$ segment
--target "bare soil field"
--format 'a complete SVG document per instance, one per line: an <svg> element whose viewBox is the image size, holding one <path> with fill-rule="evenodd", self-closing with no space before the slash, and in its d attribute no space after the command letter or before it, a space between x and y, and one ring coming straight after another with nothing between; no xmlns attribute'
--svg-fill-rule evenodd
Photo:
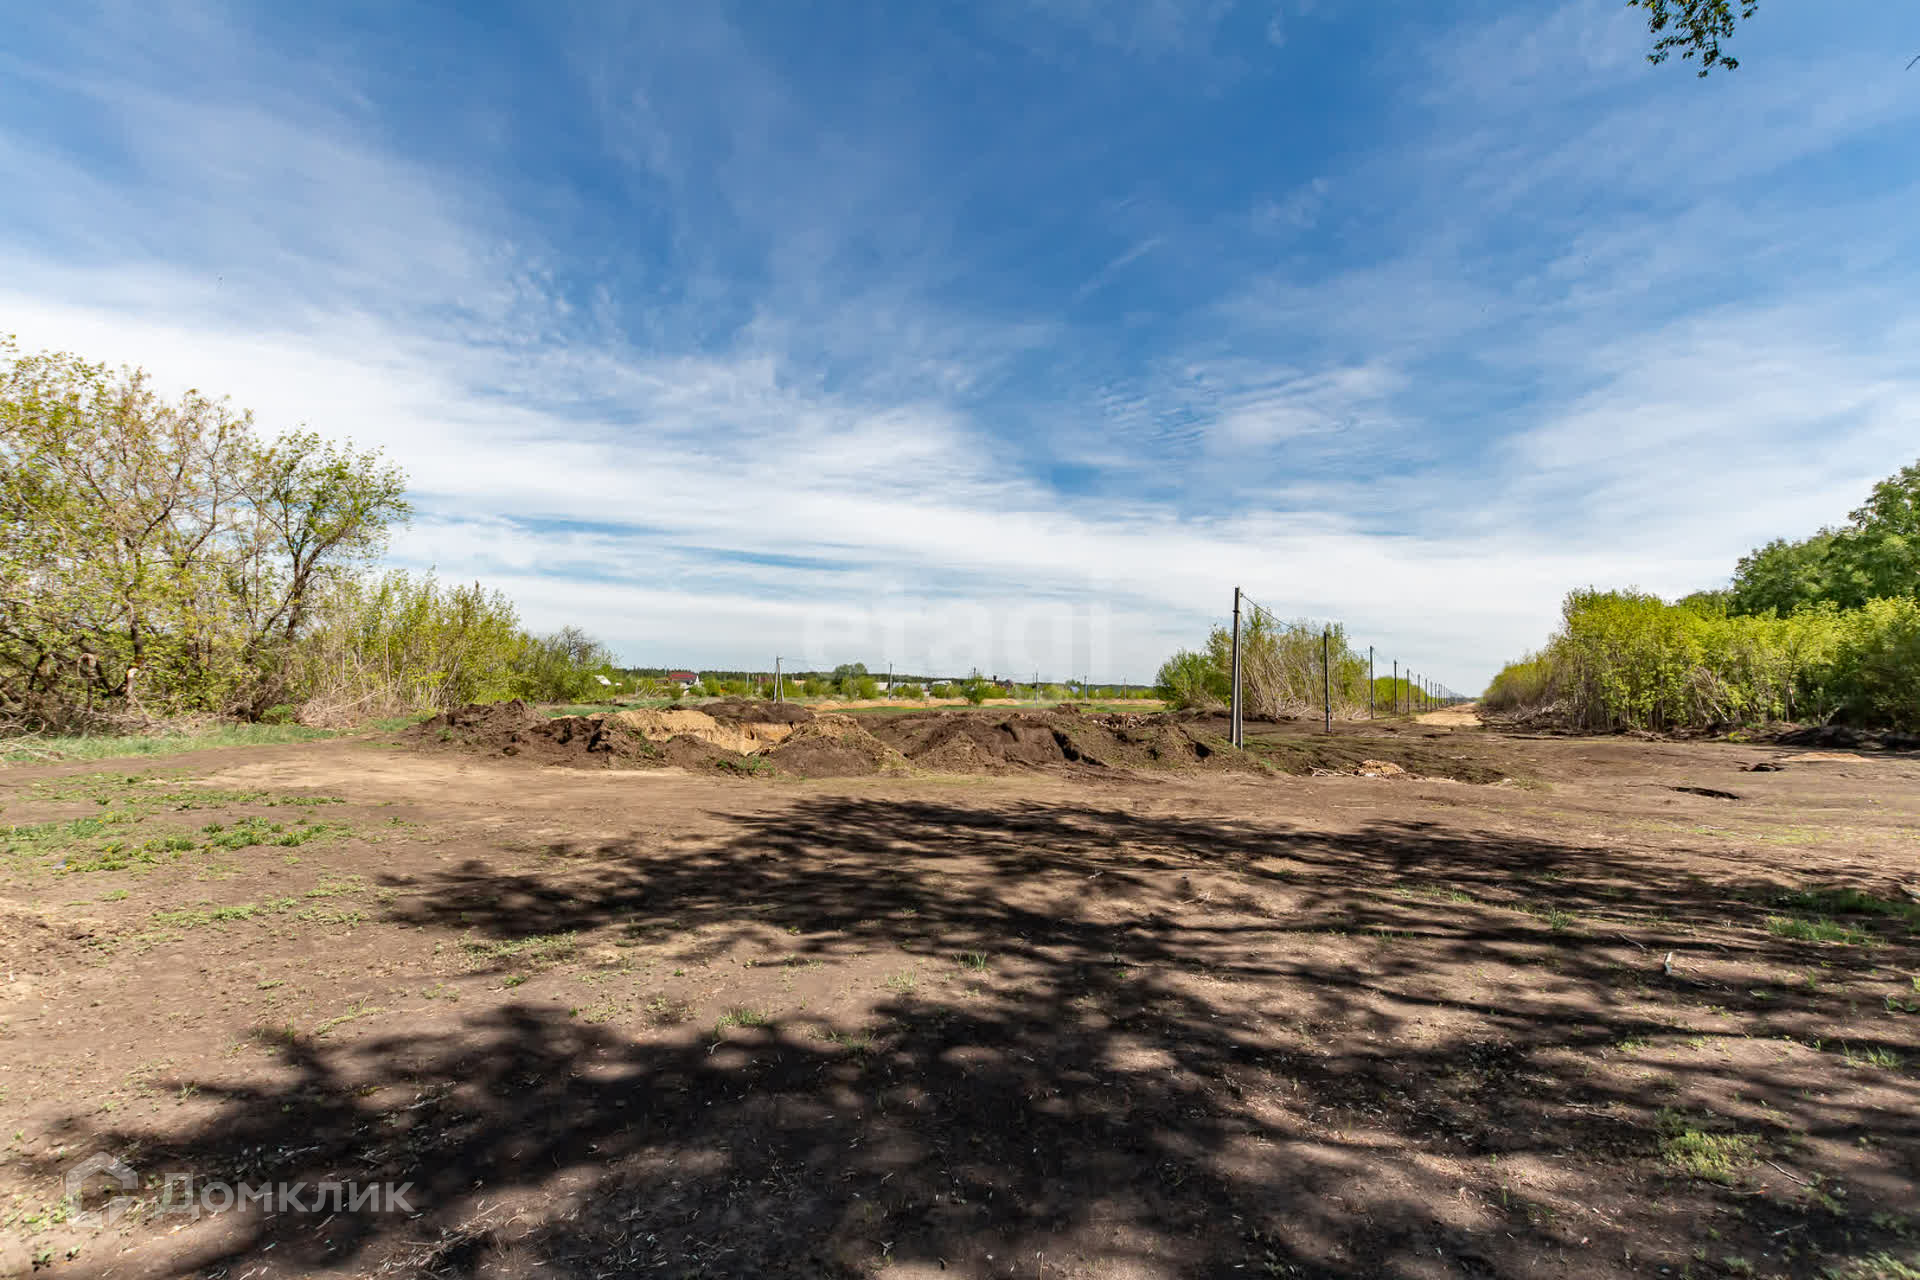
<svg viewBox="0 0 1920 1280"><path fill-rule="evenodd" d="M1896 752L1502 735L1457 708L1413 721L1251 724L1246 754L1225 747L1218 719L940 711L766 731L753 708L716 722L740 752L659 724L447 725L411 735L0 770L0 1272L77 1276L730 1276L1913 1277L1920 1261L1920 758ZM873 767L803 776L844 746ZM74 1204L62 1179L92 1155L103 1158Z"/></svg>

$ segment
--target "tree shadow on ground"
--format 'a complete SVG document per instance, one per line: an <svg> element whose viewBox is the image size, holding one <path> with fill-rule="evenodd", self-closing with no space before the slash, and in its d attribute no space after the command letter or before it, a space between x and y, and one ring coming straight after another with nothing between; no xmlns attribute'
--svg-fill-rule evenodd
<svg viewBox="0 0 1920 1280"><path fill-rule="evenodd" d="M494 872L478 861L406 888L395 918L452 936L510 940L550 935L693 938L708 951L775 938L798 962L847 963L897 951L926 971L982 956L981 980L906 985L869 1005L859 1026L790 1010L727 1029L657 1027L638 1037L533 1004L501 1005L442 1030L287 1043L288 1079L265 1089L186 1081L222 1103L218 1118L190 1136L102 1133L103 1143L144 1143L149 1160L229 1178L412 1180L422 1217L337 1213L322 1230L289 1215L252 1219L208 1266L343 1267L445 1275L863 1275L886 1263L912 1274L1429 1276L1631 1273L1684 1262L1706 1219L1725 1222L1725 1253L1766 1248L1793 1275L1898 1242L1897 1229L1741 1186L1715 1187L1659 1165L1656 1116L1698 1092L1770 1111L1782 1142L1846 1141L1871 1131L1892 1184L1911 1187L1920 1130L1912 1077L1888 1076L1904 1108L1809 1092L1801 1068L1695 1058L1668 1064L1665 1092L1592 1063L1613 1045L1679 1037L1675 1009L1730 997L1640 957L1648 943L1556 920L1632 910L1672 924L1682 951L1768 885L1713 886L1655 874L1629 855L1533 838L1479 836L1410 821L1339 832L1151 815L1091 804L969 805L824 797L730 820L725 839L671 852L623 841L557 846L539 874ZM1501 1171L1519 1161L1550 1170L1558 1198L1514 1191ZM1755 961L1788 964L1792 948L1757 934ZM1785 1026L1808 1009L1754 1011Z"/></svg>

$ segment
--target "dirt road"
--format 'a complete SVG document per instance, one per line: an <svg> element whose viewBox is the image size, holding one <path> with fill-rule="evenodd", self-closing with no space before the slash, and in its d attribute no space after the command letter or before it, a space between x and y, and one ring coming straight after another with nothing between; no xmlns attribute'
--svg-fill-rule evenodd
<svg viewBox="0 0 1920 1280"><path fill-rule="evenodd" d="M884 1276L1896 1276L1920 1229L1920 760L1715 744L1519 739L1426 719L1396 746L1408 768L1477 778L1026 773L807 781L545 768L360 741L0 772L0 1139L0 1269L64 1275ZM87 1226L62 1205L63 1173L96 1152L137 1175L112 1225ZM307 1187L289 1206L168 1214L161 1192L190 1186ZM377 1212L321 1185L406 1187L407 1211ZM1278 757L1308 741L1279 726L1249 735ZM1347 755L1386 750L1348 728Z"/></svg>

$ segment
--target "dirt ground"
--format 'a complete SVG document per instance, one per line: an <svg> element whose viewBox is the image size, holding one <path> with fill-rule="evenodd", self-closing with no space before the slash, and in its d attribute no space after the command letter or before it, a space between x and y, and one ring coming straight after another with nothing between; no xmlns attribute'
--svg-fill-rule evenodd
<svg viewBox="0 0 1920 1280"><path fill-rule="evenodd" d="M0 1272L96 1275L1151 1277L1914 1276L1920 1262L1920 758L1902 753L1500 735L1452 708L1414 723L1250 725L1256 768L1151 769L1002 761L986 772L795 779L679 767L579 768L376 738L0 771ZM93 1154L123 1160L130 1188L97 1171L69 1204L63 1176ZM909 724L901 750L949 750ZM231 1187L280 1190L223 1211Z"/></svg>

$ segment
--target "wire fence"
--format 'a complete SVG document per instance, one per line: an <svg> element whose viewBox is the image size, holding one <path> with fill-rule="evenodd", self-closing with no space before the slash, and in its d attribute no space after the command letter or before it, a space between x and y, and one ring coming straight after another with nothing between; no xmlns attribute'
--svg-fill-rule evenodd
<svg viewBox="0 0 1920 1280"><path fill-rule="evenodd" d="M1211 646L1224 642L1230 652L1222 654L1231 672L1230 724L1233 743L1244 746L1244 720L1321 713L1326 731L1331 732L1333 721L1412 715L1469 700L1399 655L1381 655L1371 643L1361 651L1342 624L1299 618L1288 620L1235 588L1231 632L1222 637L1217 631Z"/></svg>

